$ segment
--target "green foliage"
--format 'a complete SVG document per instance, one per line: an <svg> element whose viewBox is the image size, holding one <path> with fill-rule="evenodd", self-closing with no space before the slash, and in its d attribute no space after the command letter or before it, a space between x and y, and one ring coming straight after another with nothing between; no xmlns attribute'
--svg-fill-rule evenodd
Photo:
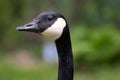
<svg viewBox="0 0 120 80"><path fill-rule="evenodd" d="M27 2L26 1L28 0L16 0L18 1L14 0L10 0L12 1L6 0L1 0L0 3L0 11L1 9L0 16L0 37L1 35L0 39L1 45L2 46L6 48L12 47L15 46L15 43L18 37L17 38L18 34L17 36L16 31L15 29L18 24L22 22L22 21L19 20L21 19L25 19L23 18L24 16L28 11L26 13L26 10L28 6Z"/></svg>
<svg viewBox="0 0 120 80"><path fill-rule="evenodd" d="M35 50L36 53L39 53L39 49L35 49L34 45L32 44L37 44L37 40L35 40L34 35L29 35L27 34L25 35L21 33L16 32L16 27L21 25L27 22L40 13L40 12L45 11L50 11L52 10L60 12L65 15L69 24L86 24L84 25L80 25L73 27L72 26L73 32L71 33L72 35L72 41L75 59L75 60L78 64L82 64L89 63L89 64L112 63L119 60L120 52L119 48L120 46L120 38L119 36L120 34L118 29L117 31L116 26L119 29L120 23L120 12L119 8L120 6L119 4L120 0L46 0L42 1L38 0L0 0L0 51L2 55L4 49L5 51L9 50L13 50L17 49L18 45L23 47L25 43L29 43L32 45L28 45L32 48L33 52ZM110 25L105 25L105 24L109 24ZM31 38L32 36L32 40L30 40ZM38 55L40 54L36 54L34 55Z"/></svg>
<svg viewBox="0 0 120 80"><path fill-rule="evenodd" d="M12 1L6 0L1 0L0 3L0 29L0 38L1 46L5 46L5 48L11 47L15 47L17 44L18 41L19 43L20 34L16 33L16 32L15 28L20 24L24 24L25 21L29 20L39 14L39 12L49 10L49 11L54 10L62 13L67 17L68 21L68 22L75 23L84 23L89 26L97 25L98 26L101 24L107 23L111 23L115 25L119 26L120 15L119 17L120 12L119 7L120 7L119 2L119 0L90 0L86 1L82 0L49 0L51 1L46 0L42 1L36 0L30 0L32 1L26 0L10 0ZM10 36L11 38L8 37ZM14 46L9 46L12 45Z"/></svg>
<svg viewBox="0 0 120 80"><path fill-rule="evenodd" d="M74 54L75 60L76 61L78 65L83 63L84 64L101 64L108 63L106 64L114 63L119 60L120 56L120 48L119 50L120 46L120 32L112 25L102 25L95 29L95 28L93 29L87 28L84 26L76 26L76 28L72 31L71 35L72 33L72 41Z"/></svg>
<svg viewBox="0 0 120 80"><path fill-rule="evenodd" d="M28 69L22 68L19 66L20 67L13 65L11 65L7 63L1 59L0 62L1 63L0 66L0 80L57 80L57 66L53 66L52 64L52 66L47 64L38 65L38 67L30 68ZM120 78L119 73L120 75L120 72L119 67L114 67L114 69L112 68L106 67L104 67L100 69L98 67L97 71L86 73L88 72L83 72L86 74L81 74L81 72L79 72L75 71L74 78L74 80L119 80Z"/></svg>

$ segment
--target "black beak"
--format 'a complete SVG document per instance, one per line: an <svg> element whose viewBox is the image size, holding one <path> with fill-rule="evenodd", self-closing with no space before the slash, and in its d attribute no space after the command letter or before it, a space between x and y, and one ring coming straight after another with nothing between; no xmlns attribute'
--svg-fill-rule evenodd
<svg viewBox="0 0 120 80"><path fill-rule="evenodd" d="M25 31L34 32L38 32L39 30L38 25L36 21L33 21L29 23L22 26L17 27L16 30L19 31Z"/></svg>

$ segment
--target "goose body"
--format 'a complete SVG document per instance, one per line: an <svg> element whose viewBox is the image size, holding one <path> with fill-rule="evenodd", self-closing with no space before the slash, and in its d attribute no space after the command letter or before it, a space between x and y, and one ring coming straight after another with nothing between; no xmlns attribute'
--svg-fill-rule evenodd
<svg viewBox="0 0 120 80"><path fill-rule="evenodd" d="M61 14L60 13L51 11L52 12L42 12L39 16L34 19L30 23L26 24L23 26L22 26L15 28L19 31L25 31L34 32L39 34L50 38L54 40L55 42L58 54L59 63L58 74L58 80L73 80L74 69L73 64L73 57L71 43L69 29L67 22L64 16Z"/></svg>

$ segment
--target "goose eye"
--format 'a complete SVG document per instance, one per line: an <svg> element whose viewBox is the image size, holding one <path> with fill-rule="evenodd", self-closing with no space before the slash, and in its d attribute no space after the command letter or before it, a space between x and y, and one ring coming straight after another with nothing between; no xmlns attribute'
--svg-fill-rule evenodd
<svg viewBox="0 0 120 80"><path fill-rule="evenodd" d="M50 21L51 21L55 18L52 16L48 16L47 20Z"/></svg>

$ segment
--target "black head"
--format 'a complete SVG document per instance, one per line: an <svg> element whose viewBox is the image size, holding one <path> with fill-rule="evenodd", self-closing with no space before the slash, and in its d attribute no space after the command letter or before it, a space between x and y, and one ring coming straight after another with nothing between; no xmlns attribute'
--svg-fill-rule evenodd
<svg viewBox="0 0 120 80"><path fill-rule="evenodd" d="M24 26L17 27L16 29L19 31L26 31L38 33L51 38L56 39L60 37L63 31L63 30L66 26L66 24L67 24L65 19L63 15L59 13L55 12L42 12L39 16L34 19L29 23L24 25Z"/></svg>

